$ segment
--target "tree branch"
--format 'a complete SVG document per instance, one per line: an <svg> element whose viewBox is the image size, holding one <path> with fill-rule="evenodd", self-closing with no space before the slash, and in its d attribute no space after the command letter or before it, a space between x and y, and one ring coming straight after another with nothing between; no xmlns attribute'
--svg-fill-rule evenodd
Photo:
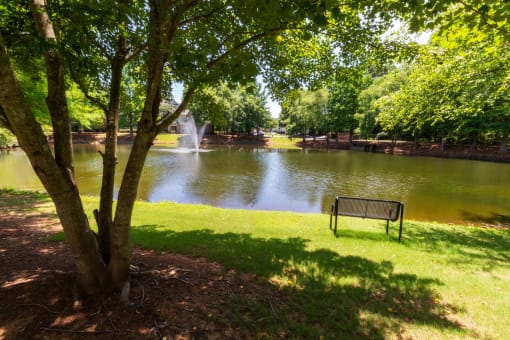
<svg viewBox="0 0 510 340"><path fill-rule="evenodd" d="M55 31L48 12L47 11L45 0L32 0L30 6L36 31L40 38L46 42L49 46L43 52L46 68L46 72L48 95L46 99L46 104L49 110L51 117L54 137L55 155L55 159L60 168L70 170L71 176L74 171L73 160L71 131L69 114L67 105L66 90L63 65L62 59L57 49L58 43Z"/></svg>
<svg viewBox="0 0 510 340"><path fill-rule="evenodd" d="M180 105L177 107L175 111L165 116L160 118L157 122L157 129L158 133L162 131L165 128L171 123L179 117L179 116L185 109L189 103L196 89L194 88L188 88L184 94L183 98Z"/></svg>
<svg viewBox="0 0 510 340"><path fill-rule="evenodd" d="M69 68L71 77L73 80L78 86L87 99L100 108L106 114L108 110L108 105L101 100L101 98L97 97L91 95L85 82L81 77L80 78L71 64L70 63Z"/></svg>
<svg viewBox="0 0 510 340"><path fill-rule="evenodd" d="M129 62L137 56L144 50L148 47L148 43L144 43L144 44L135 49L133 52L127 54L124 59L124 65L128 64Z"/></svg>
<svg viewBox="0 0 510 340"><path fill-rule="evenodd" d="M221 7L217 7L208 13L201 15L191 16L190 18L179 23L179 26L184 26L191 23L200 21L201 20L205 20L210 18L214 16L213 15L221 9Z"/></svg>
<svg viewBox="0 0 510 340"><path fill-rule="evenodd" d="M219 55L219 56L211 60L206 64L206 68L210 70L216 65L226 58L235 51L241 50L250 44L263 38L287 29L288 28L274 28L254 35L248 38L236 45L232 48Z"/></svg>

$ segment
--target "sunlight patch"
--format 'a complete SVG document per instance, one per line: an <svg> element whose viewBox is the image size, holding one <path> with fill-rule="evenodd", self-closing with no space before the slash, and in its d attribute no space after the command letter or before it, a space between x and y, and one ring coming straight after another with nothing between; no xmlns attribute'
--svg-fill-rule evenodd
<svg viewBox="0 0 510 340"><path fill-rule="evenodd" d="M32 275L28 276L23 276L16 278L15 279L11 281L7 281L0 286L0 288L8 288L23 284L24 284L37 280L39 277L39 275Z"/></svg>

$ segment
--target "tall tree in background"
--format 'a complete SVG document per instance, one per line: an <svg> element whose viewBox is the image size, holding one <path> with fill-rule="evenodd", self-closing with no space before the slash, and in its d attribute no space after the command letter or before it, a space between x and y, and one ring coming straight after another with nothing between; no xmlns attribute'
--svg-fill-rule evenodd
<svg viewBox="0 0 510 340"><path fill-rule="evenodd" d="M304 143L306 136L310 134L315 138L319 133L326 132L328 119L328 91L324 89L314 91L300 90L290 93L283 103L281 117L286 124L287 132L291 135L296 134L300 135Z"/></svg>
<svg viewBox="0 0 510 340"><path fill-rule="evenodd" d="M225 83L220 84L215 87L208 87L196 93L190 104L190 109L196 121L203 123L210 122L214 128L234 134L251 134L255 130L259 130L267 125L271 115L265 105L265 97L261 90L260 86L253 82L246 85L237 84L230 86Z"/></svg>
<svg viewBox="0 0 510 340"><path fill-rule="evenodd" d="M52 1L36 0L24 1L0 0L0 122L14 133L37 174L53 201L75 260L78 284L87 295L121 290L124 301L129 291L129 267L131 259L130 224L140 178L147 154L156 136L183 111L197 90L226 80L235 82L253 80L256 74L261 74L277 96L306 83L318 83L332 66L345 65L345 57L365 55L369 49L380 45L377 38L390 25L394 10L403 8L392 1L257 1L190 0L174 1L166 0ZM104 111L106 135L103 157L103 171L99 210L95 213L99 234L97 242L84 211L75 179L71 135L71 126L66 89L69 78L77 83L87 98ZM144 100L139 117L136 135L120 186L115 211L113 205L117 136L124 69L130 62L143 66L136 80L144 86ZM50 114L54 143L54 153L50 147L13 67L13 60L22 65L36 65L42 58L47 82L46 105ZM160 116L161 98L170 98L171 84L176 81L185 84L182 103L174 110Z"/></svg>
<svg viewBox="0 0 510 340"><path fill-rule="evenodd" d="M461 25L453 25L448 29L444 29L433 35L431 45L423 47L419 56L415 61L405 67L399 68L374 82L362 95L365 113L376 112L377 121L384 130L393 133L397 132L407 137L413 137L417 143L421 137L437 141L445 138L452 139L458 142L470 141L474 149L480 136L493 141L500 140L500 152L505 153L510 127L509 76L510 66L508 52L504 42L498 39L494 34L466 28ZM382 87L385 83L390 86Z"/></svg>
<svg viewBox="0 0 510 340"><path fill-rule="evenodd" d="M336 132L336 141L338 144L338 132L349 131L349 143L352 143L354 131L358 126L359 121L355 118L359 110L359 97L361 92L368 84L369 78L358 71L354 70L351 74L334 82L329 86L328 119L331 131Z"/></svg>

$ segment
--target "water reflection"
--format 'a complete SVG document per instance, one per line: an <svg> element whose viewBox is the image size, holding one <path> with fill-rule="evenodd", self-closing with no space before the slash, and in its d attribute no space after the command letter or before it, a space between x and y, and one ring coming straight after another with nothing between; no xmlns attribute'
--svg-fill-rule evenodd
<svg viewBox="0 0 510 340"><path fill-rule="evenodd" d="M149 154L143 173L137 198L152 201L171 201L206 204L224 207L309 212L327 212L336 194L396 200L406 202L406 218L452 222L483 220L489 221L508 220L510 213L510 165L475 161L403 157L359 152L337 151L280 151L251 148L222 148L206 153L171 153L168 149L155 147ZM0 152L0 167L2 171L0 185L24 189L42 189L22 151ZM75 161L78 183L83 194L97 195L100 189L102 158L97 152L100 146L80 146L76 147ZM129 145L119 147L119 168L116 179L118 186L127 160Z"/></svg>

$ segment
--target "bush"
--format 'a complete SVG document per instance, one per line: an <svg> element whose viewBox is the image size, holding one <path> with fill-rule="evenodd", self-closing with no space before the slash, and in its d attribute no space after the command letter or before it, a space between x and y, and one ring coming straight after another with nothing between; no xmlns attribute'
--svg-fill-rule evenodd
<svg viewBox="0 0 510 340"><path fill-rule="evenodd" d="M0 147L6 147L10 146L15 143L16 139L14 135L8 130L4 128L0 127Z"/></svg>

